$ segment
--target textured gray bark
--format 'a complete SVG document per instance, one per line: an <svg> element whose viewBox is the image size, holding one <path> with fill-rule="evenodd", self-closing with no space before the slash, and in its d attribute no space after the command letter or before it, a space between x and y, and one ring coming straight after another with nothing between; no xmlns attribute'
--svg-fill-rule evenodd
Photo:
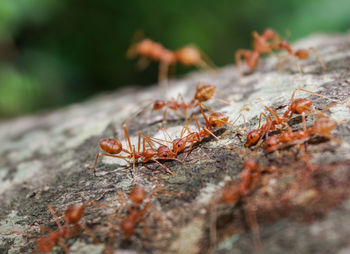
<svg viewBox="0 0 350 254"><path fill-rule="evenodd" d="M342 254L350 252L350 152L349 104L350 78L350 35L316 35L298 42L294 48L315 46L330 70L324 73L314 57L301 62L305 74L302 78L291 61L282 72L276 72L277 59L273 56L262 60L254 73L245 77L245 85L241 85L235 67L231 66L219 69L217 73L194 73L182 79L171 81L167 90L163 91L156 86L145 89L130 88L96 98L52 112L18 118L0 125L0 253L26 253L34 250L40 224L55 229L55 224L47 208L49 203L62 213L68 205L90 200L118 206L117 189L127 194L133 186L129 164L119 159L104 157L98 165L95 176L87 166L92 164L98 149L98 140L109 137L116 137L123 140L122 122L140 107L140 103L159 98L169 97L182 93L188 102L193 96L196 82L201 81L216 85L220 96L232 102L230 106L211 100L207 105L233 119L241 113L245 116L248 130L256 128L259 114L264 111L264 105L279 108L278 113L284 112L294 88L301 88L320 93L342 102L331 108L328 114L339 123L332 135L343 140L342 144L316 137L309 141L307 151L315 168L314 173L309 173L295 146L274 153L260 156L260 165L273 167L276 171L262 175L263 183L243 201L230 205L216 205L216 223L209 220L208 205L229 178L239 179L244 159L211 137L197 144L184 163L170 162L164 164L178 175L171 176L154 163L136 165L136 183L143 185L149 193L156 183L163 183L163 189L176 195L162 192L155 196L152 203L153 207L138 227L130 242L124 241L121 233L117 232L114 245L115 250L128 250L132 252L153 252L204 253L214 249L209 245L209 226L215 223L217 231L216 253L250 253L257 250L253 243L252 225L247 218L254 213L246 211L248 204L255 206L263 249L260 253L337 253ZM151 136L159 135L161 113L148 110L129 123L128 129L133 141L137 142L137 132L142 131ZM84 220L97 236L101 243L105 241L108 229L107 216L114 211L90 206L85 211ZM80 234L73 238L66 240L72 253L102 253L103 244L95 245L87 235ZM185 120L169 112L166 128L171 135L178 136ZM223 143L242 148L246 137L235 130L222 139ZM321 109L332 103L326 99L298 92L296 97L313 98L315 108ZM300 128L300 117L295 117L291 123L293 128ZM55 247L53 253L63 253L62 247ZM314 118L308 116L308 126L312 125ZM242 117L236 125L240 127L244 126Z"/></svg>

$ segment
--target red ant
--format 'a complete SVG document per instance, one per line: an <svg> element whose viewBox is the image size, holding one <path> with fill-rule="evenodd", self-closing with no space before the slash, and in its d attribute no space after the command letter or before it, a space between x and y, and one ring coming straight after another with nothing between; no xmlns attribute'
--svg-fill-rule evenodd
<svg viewBox="0 0 350 254"><path fill-rule="evenodd" d="M111 217L119 218L123 221L120 225L125 240L129 240L133 234L138 224L143 220L148 209L152 201L152 197L156 194L159 189L156 185L153 191L148 197L149 200L146 202L144 202L146 198L146 193L145 188L139 185L135 185L129 194L129 198L132 204L132 206L129 205L124 195L120 190L118 193L122 203L128 210L128 216L123 217L116 215L111 215ZM144 203L143 207L141 208L141 203Z"/></svg>
<svg viewBox="0 0 350 254"><path fill-rule="evenodd" d="M142 57L148 58L154 61L159 61L159 80L160 84L166 84L169 66L178 62L182 64L187 66L194 65L200 68L212 70L213 69L212 64L208 57L201 52L198 48L192 45L182 48L174 52L167 49L163 47L160 43L154 42L149 39L144 39L137 43L130 48L127 53L128 56L131 57L138 55Z"/></svg>
<svg viewBox="0 0 350 254"><path fill-rule="evenodd" d="M133 169L135 169L135 164L138 159L143 158L142 162L154 161L169 173L173 175L177 175L171 171L163 164L158 161L158 159L167 160L174 160L178 161L182 163L176 156L167 146L163 145L152 138L146 135L142 132L139 132L138 139L138 149L136 152L135 146L131 144L127 129L125 124L123 125L125 138L129 147L127 151L127 149L123 149L122 144L118 139L104 139L99 141L100 148L106 153L97 153L95 161L94 166L89 166L89 169L95 169L100 156L106 156L124 159L132 159ZM152 146L154 146L154 142L161 145L156 149ZM141 136L143 139L143 148L140 152L141 144ZM118 155L122 152L129 154L125 156ZM146 149L145 140L150 148Z"/></svg>
<svg viewBox="0 0 350 254"><path fill-rule="evenodd" d="M40 237L37 242L37 251L44 253L50 252L52 248L56 246L58 243L62 246L66 253L70 253L68 247L60 238L66 238L74 236L79 231L80 227L84 228L94 240L96 242L94 235L90 232L84 224L78 224L82 217L84 212L87 205L91 203L89 200L81 205L72 205L67 208L64 213L64 225L62 226L58 219L54 209L51 205L47 206L50 212L58 227L58 231L53 231L42 226L40 231L44 230L49 232L49 234L45 236Z"/></svg>
<svg viewBox="0 0 350 254"><path fill-rule="evenodd" d="M194 96L192 100L188 103L185 102L181 94L179 94L177 99L172 99L167 101L165 100L156 100L152 103L153 107L152 106L152 111L157 111L163 109L162 127L164 126L166 119L168 108L176 113L180 108L184 114L185 120L187 120L187 110L197 107L199 103L206 101L212 98L216 91L216 86L214 85L207 84L203 82L198 82L196 86L196 91ZM147 109L150 104L148 104L139 111L134 114L125 121L125 123L128 123L139 114ZM214 99L227 103L229 103L219 98Z"/></svg>
<svg viewBox="0 0 350 254"><path fill-rule="evenodd" d="M165 119L166 121L166 115L167 109L170 109L176 112L177 112L177 110L181 108L183 110L186 121L187 119L187 109L194 108L199 105L199 104L212 98L216 90L216 86L203 83L204 82L198 82L196 86L196 92L193 99L189 103L185 103L183 97L179 94L178 98L182 101L180 103L176 100L165 101L163 100L157 100L153 103L153 107L152 111L159 110L163 108L165 108L164 110L162 124L163 126Z"/></svg>
<svg viewBox="0 0 350 254"><path fill-rule="evenodd" d="M172 151L177 154L185 149L187 143L191 143L188 149L188 153L186 155L184 159L186 159L194 144L201 141L201 139L206 138L212 135L217 141L222 142L213 132L215 128L219 128L229 123L229 118L224 113L214 112L208 107L203 104L199 104L200 109L202 114L205 121L205 127L201 128L195 115L194 114L191 118L183 128L181 132L180 138L178 138L172 141L173 145ZM194 132L189 129L189 125L192 121L193 119L197 128L197 132ZM205 114L202 107L204 107L212 113L208 116ZM233 147L227 145L223 145L227 148L233 150ZM188 135L183 137L186 131L189 133ZM225 136L228 130L222 135ZM237 118L234 122L239 119Z"/></svg>
<svg viewBox="0 0 350 254"><path fill-rule="evenodd" d="M253 39L253 50L240 49L235 52L235 57L237 66L239 70L240 75L242 75L241 66L241 57L244 57L247 67L251 70L255 69L259 62L260 55L265 54L271 53L273 49L278 49L279 36L273 29L267 29L263 31L262 35L260 35L255 31L252 32Z"/></svg>
<svg viewBox="0 0 350 254"><path fill-rule="evenodd" d="M308 98L304 98L294 99L296 91L301 91L313 94L314 95L334 101L338 101L317 93L302 89L297 88L293 91L288 108L284 113L282 117L279 117L275 111L269 107L265 107L273 116L276 120L272 120L269 116L267 116L263 113L260 114L259 121L258 129L253 130L248 133L245 146L248 147L252 146L258 142L266 134L271 130L275 130L275 125L280 125L285 126L287 122L291 119L294 114L300 114L310 112L312 104L312 100ZM261 120L261 116L264 116L266 120L266 123L260 127Z"/></svg>
<svg viewBox="0 0 350 254"><path fill-rule="evenodd" d="M283 62L287 60L289 57L289 56L293 56L295 58L297 67L299 71L300 75L304 75L303 74L301 67L299 63L299 60L303 60L308 58L309 56L309 51L312 51L315 55L317 58L317 59L324 71L328 71L328 69L317 52L315 48L312 47L308 50L304 49L300 49L295 51L291 48L290 44L286 41L281 41L279 44L279 48L281 49L285 49L288 53L290 55L280 58L279 67L280 69L282 66Z"/></svg>
<svg viewBox="0 0 350 254"><path fill-rule="evenodd" d="M337 125L335 121L331 119L323 117L317 119L312 127L308 129L306 127L305 116L306 115L302 114L303 126L303 130L298 130L300 131L293 132L291 128L287 125L288 129L284 132L278 136L274 136L270 137L265 140L265 152L272 152L278 149L279 143L289 143L310 138L312 134L324 137L334 140L339 143L340 141L338 139L331 136L330 133Z"/></svg>

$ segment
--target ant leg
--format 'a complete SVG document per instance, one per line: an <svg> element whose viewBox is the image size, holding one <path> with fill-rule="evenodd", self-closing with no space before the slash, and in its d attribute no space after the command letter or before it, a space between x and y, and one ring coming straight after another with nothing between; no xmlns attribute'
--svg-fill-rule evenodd
<svg viewBox="0 0 350 254"><path fill-rule="evenodd" d="M124 159L128 159L131 157L129 156L121 156L115 155L104 153L98 153L96 156L96 157L95 161L94 166L88 166L88 169L95 169L99 158L101 156L105 156Z"/></svg>
<svg viewBox="0 0 350 254"><path fill-rule="evenodd" d="M306 132L307 130L306 121L305 117L305 113L303 111L302 116L302 123L303 131Z"/></svg>
<svg viewBox="0 0 350 254"><path fill-rule="evenodd" d="M155 159L153 158L150 159L155 162L159 165L169 173L173 175L175 175L177 174L169 170L166 166Z"/></svg>
<svg viewBox="0 0 350 254"><path fill-rule="evenodd" d="M296 88L293 93L293 96L296 91L301 91L312 94L316 96L321 97L335 102L339 102L342 100L333 99L324 95L314 92L310 91L300 88ZM292 100L291 101L292 103Z"/></svg>
<svg viewBox="0 0 350 254"><path fill-rule="evenodd" d="M66 254L67 254L71 253L69 251L69 249L66 243L61 240L60 239L59 243L64 250Z"/></svg>
<svg viewBox="0 0 350 254"><path fill-rule="evenodd" d="M253 241L254 245L257 250L262 250L262 245L260 237L260 232L258 222L257 223L256 209L255 205L251 204L248 203L245 207L246 219L248 224L251 229L253 236Z"/></svg>
<svg viewBox="0 0 350 254"><path fill-rule="evenodd" d="M237 50L235 53L235 57L236 63L238 70L240 78L244 77L243 76L243 74L241 64L242 63L241 60L242 55L245 59L248 51L249 50L240 49L242 50Z"/></svg>
<svg viewBox="0 0 350 254"><path fill-rule="evenodd" d="M165 107L164 111L163 112L163 116L162 120L161 127L164 127L166 120L167 113L168 107Z"/></svg>
<svg viewBox="0 0 350 254"><path fill-rule="evenodd" d="M164 88L167 87L167 77L169 69L169 63L162 61L160 61L159 66L159 76L158 78L160 86Z"/></svg>
<svg viewBox="0 0 350 254"><path fill-rule="evenodd" d="M117 192L120 198L119 202L126 207L127 207L128 211L130 212L132 210L128 203L126 198L123 192L119 190Z"/></svg>
<svg viewBox="0 0 350 254"><path fill-rule="evenodd" d="M318 53L315 48L312 47L308 50L311 50L317 58L317 59L319 63L323 69L324 71L328 71L328 69L324 62L323 61Z"/></svg>
<svg viewBox="0 0 350 254"><path fill-rule="evenodd" d="M225 137L230 130L232 130L232 128L233 128L236 121L242 116L244 115L240 114L232 123L229 124L232 126L221 135L223 139Z"/></svg>
<svg viewBox="0 0 350 254"><path fill-rule="evenodd" d="M197 48L197 49L200 53L202 58L205 63L209 68L210 71L215 71L216 67L212 59L206 54L201 50Z"/></svg>
<svg viewBox="0 0 350 254"><path fill-rule="evenodd" d="M280 72L283 70L284 64L284 63L288 61L290 57L289 55L284 55L286 56L278 56L278 65L277 69L279 73Z"/></svg>
<svg viewBox="0 0 350 254"><path fill-rule="evenodd" d="M153 104L153 102L151 102L149 103L133 114L128 118L125 120L123 124L127 125L130 121L136 117L141 113L145 111L149 106Z"/></svg>
<svg viewBox="0 0 350 254"><path fill-rule="evenodd" d="M54 220L59 228L60 229L62 229L62 227L61 223L60 223L58 218L56 214L56 212L53 206L52 205L48 205L48 208Z"/></svg>
<svg viewBox="0 0 350 254"><path fill-rule="evenodd" d="M205 105L200 103L199 106L201 110L201 112L206 123L207 128L209 126L209 122L207 117L203 110L202 105ZM195 120L198 125L197 126L199 129L197 130L201 131L200 130L199 125L196 118Z"/></svg>
<svg viewBox="0 0 350 254"><path fill-rule="evenodd" d="M300 65L299 60L297 57L294 57L295 63L299 72L299 73L302 78L304 74L303 73L302 69Z"/></svg>
<svg viewBox="0 0 350 254"><path fill-rule="evenodd" d="M86 230L87 235L93 240L94 244L100 244L100 243L97 239L95 235L91 229L84 223L81 223L80 225L84 230L85 232Z"/></svg>
<svg viewBox="0 0 350 254"><path fill-rule="evenodd" d="M208 129L204 127L203 129L216 139L216 140L226 147L231 150L236 150L232 147L222 143L222 140L221 140L214 134L209 130Z"/></svg>

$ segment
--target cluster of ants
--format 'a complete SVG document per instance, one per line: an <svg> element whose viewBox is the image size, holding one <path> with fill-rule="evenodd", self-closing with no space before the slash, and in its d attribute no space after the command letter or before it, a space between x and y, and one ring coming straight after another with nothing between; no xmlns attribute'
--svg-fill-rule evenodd
<svg viewBox="0 0 350 254"><path fill-rule="evenodd" d="M269 167L261 167L253 156L248 156L251 147L255 146L254 154L264 142L264 151L269 153L297 143L304 154L303 144L313 135L320 136L335 140L337 140L329 134L338 124L323 112L312 108L312 100L304 98L300 99L294 99L296 91L304 91L330 100L334 100L316 93L301 89L295 89L285 112L280 116L271 107L265 107L271 116L267 113L260 113L258 128L248 132L246 137L245 148L240 149L224 144L221 139L233 128L240 115L234 121L230 121L228 116L222 113L214 111L203 103L215 98L216 86L199 82L197 85L194 97L187 103L180 94L177 99L165 100L155 100L152 104L152 111L163 110L162 126L164 126L167 111L171 110L177 113L180 109L183 113L186 122L178 137L171 139L166 129L162 128L164 139L149 136L145 133L140 131L138 135L137 147L131 142L127 128L127 125L135 116L128 119L123 125L126 147L119 139L109 138L100 140L99 145L103 152L97 153L93 166L89 166L89 169L96 169L99 158L104 156L127 160L132 164L133 171L133 185L136 179L134 175L137 163L147 163L154 162L171 175L177 175L162 162L169 160L183 163L194 148L196 143L200 143L203 139L212 137L227 148L236 152L244 158L243 168L240 181L230 181L214 195L213 201L208 205L231 204L243 199L253 191L263 173L271 171ZM145 188L135 184L129 195L128 202L123 193L119 192L120 202L127 211L123 216L119 215L119 210L105 204L94 201L87 201L81 205L74 205L67 208L64 214L64 225L61 225L53 207L48 207L58 227L56 231L44 229L50 233L39 238L37 242L37 251L47 253L59 243L68 254L69 249L61 239L72 237L83 229L91 236L95 243L98 242L92 231L83 223L79 223L87 206L92 205L115 209L116 213L109 216L109 222L114 229L116 224L111 222L114 217L120 220L119 227L126 241L130 239L138 225L145 219L153 198L160 189L157 185L151 194L147 196ZM173 52L146 38L135 45L130 49L129 54L142 56L160 62L162 74L163 76L169 65L177 61L184 64L205 65L198 50L194 47L186 47L177 51ZM285 49L292 55L300 59L305 59L308 55L308 50L301 50L293 51L287 42L280 40L278 35L272 29L266 29L261 36L253 31L254 44L254 50L240 50L236 52L237 65L240 66L240 57L244 57L248 67L253 69L257 66L260 55L270 53L276 49ZM288 123L295 114L300 114L302 118L302 130L294 131ZM194 110L199 109L205 125L201 125L195 114L191 114L188 120L188 110ZM312 127L307 128L305 115L310 115L318 117ZM213 133L224 125L230 127L219 137ZM110 246L105 246L105 251L110 253ZM190 128L193 123L196 129ZM185 156L178 157L185 152ZM261 124L264 117L265 123ZM171 140L166 139L167 135Z"/></svg>
<svg viewBox="0 0 350 254"><path fill-rule="evenodd" d="M178 62L186 66L196 66L201 69L208 70L215 70L215 66L208 56L207 56L194 45L186 46L174 52L166 48L159 43L155 42L150 39L143 39L129 48L127 55L129 58L140 57L139 66L147 60L159 62L159 84L168 84L166 83L168 76L169 66L173 65ZM281 69L284 63L291 57L295 58L295 63L299 71L300 75L304 75L302 69L298 61L301 60L308 59L310 50L314 54L324 71L328 70L315 48L293 50L290 45L286 40L282 40L277 32L272 29L265 29L260 36L256 31L252 31L253 43L253 50L244 49L240 49L235 52L235 59L240 75L243 75L241 68L243 58L248 68L252 71L256 68L262 55L274 53L272 52L284 50L288 53L288 55L279 57L278 69Z"/></svg>

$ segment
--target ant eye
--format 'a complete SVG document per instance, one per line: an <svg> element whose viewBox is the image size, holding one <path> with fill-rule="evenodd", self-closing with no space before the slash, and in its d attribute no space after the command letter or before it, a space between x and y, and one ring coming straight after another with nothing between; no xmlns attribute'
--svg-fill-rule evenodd
<svg viewBox="0 0 350 254"><path fill-rule="evenodd" d="M251 134L250 139L253 139L254 136L252 135Z"/></svg>
<svg viewBox="0 0 350 254"><path fill-rule="evenodd" d="M178 144L179 149L181 146L181 144Z"/></svg>
<svg viewBox="0 0 350 254"><path fill-rule="evenodd" d="M163 157L167 157L167 154L165 153L164 152Z"/></svg>

